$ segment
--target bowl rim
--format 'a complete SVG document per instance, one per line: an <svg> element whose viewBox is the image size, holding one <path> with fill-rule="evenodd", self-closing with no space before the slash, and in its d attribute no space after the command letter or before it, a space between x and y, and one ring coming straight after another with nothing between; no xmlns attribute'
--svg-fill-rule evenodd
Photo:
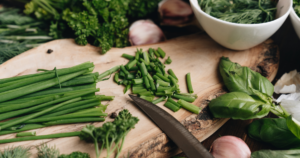
<svg viewBox="0 0 300 158"><path fill-rule="evenodd" d="M226 24L234 26L242 26L253 27L260 26L272 23L276 23L275 22L280 20L282 18L286 16L287 17L290 13L292 9L294 12L293 5L293 0L290 0L290 6L288 10L285 14L278 18L274 20L268 22L255 24L243 24L230 22L222 20L219 19L208 14L201 10L201 9L198 3L198 0L189 0L190 2L197 10L199 12L205 16L211 19L215 19L213 20ZM296 14L295 11L294 13ZM298 19L300 20L299 17Z"/></svg>
<svg viewBox="0 0 300 158"><path fill-rule="evenodd" d="M296 13L294 9L294 8L293 6L290 14L294 14L292 15L298 18L296 18L300 23L300 18Z"/></svg>

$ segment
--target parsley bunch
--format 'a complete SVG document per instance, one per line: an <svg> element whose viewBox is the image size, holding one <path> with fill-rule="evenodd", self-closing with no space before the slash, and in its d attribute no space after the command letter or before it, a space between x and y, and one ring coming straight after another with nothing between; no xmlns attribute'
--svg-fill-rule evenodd
<svg viewBox="0 0 300 158"><path fill-rule="evenodd" d="M198 2L202 10L208 14L219 19L226 21L235 23L248 24L252 24L268 22L274 20L276 12L276 3L272 0L198 0Z"/></svg>
<svg viewBox="0 0 300 158"><path fill-rule="evenodd" d="M121 152L123 145L125 141L125 138L131 129L133 129L139 120L137 117L133 117L126 108L125 110L121 111L118 116L117 116L113 122L108 122L104 123L102 127L97 128L92 125L88 125L82 129L80 136L81 139L95 144L95 149L97 158L101 155L101 151L105 148L107 149L107 158L109 158L116 150L116 157L118 157ZM99 153L99 150L99 144L101 144L101 149Z"/></svg>
<svg viewBox="0 0 300 158"><path fill-rule="evenodd" d="M65 31L73 30L71 37L75 37L76 44L85 45L90 42L94 45L102 48L102 53L106 53L111 47L124 47L129 45L128 37L129 19L134 18L139 18L144 17L151 13L156 11L158 4L160 0L154 0L150 1L144 0L109 0L111 1L103 0L51 0L32 0L26 4L24 12L27 14L34 14L38 19L51 20L50 31L50 35L55 38L70 37L65 35Z"/></svg>

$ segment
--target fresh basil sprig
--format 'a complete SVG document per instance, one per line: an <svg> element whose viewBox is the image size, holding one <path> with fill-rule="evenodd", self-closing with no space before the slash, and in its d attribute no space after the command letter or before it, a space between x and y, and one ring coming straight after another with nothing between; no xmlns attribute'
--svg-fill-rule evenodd
<svg viewBox="0 0 300 158"><path fill-rule="evenodd" d="M219 66L220 72L223 79L225 85L231 93L232 92L243 92L248 94L249 95L256 95L253 91L253 89L265 94L269 95L267 96L272 96L274 91L274 88L272 84L268 79L264 77L259 73L254 71L247 67L242 67L240 64L231 62L229 59L230 58L222 57Z"/></svg>
<svg viewBox="0 0 300 158"><path fill-rule="evenodd" d="M294 149L292 150L263 150L254 152L251 154L251 158L299 158L300 156L300 150L298 149Z"/></svg>
<svg viewBox="0 0 300 158"><path fill-rule="evenodd" d="M252 97L245 93L241 92L231 92L233 93L228 93L221 96L211 101L209 105L210 110L213 112L214 117L221 118L229 118L245 120L250 119L257 118L261 118L265 116L269 113L271 107L270 105L263 102L258 98L256 97Z"/></svg>
<svg viewBox="0 0 300 158"><path fill-rule="evenodd" d="M254 139L258 141L267 143L279 149L287 149L296 148L300 149L300 139L297 138L289 129L287 125L287 122L285 118L263 118L265 119L256 120L251 123L248 127L247 131L249 136Z"/></svg>
<svg viewBox="0 0 300 158"><path fill-rule="evenodd" d="M257 118L261 118L267 115L271 111L278 116L285 117L285 118L289 116L283 108L273 103L273 99L271 97L274 91L274 87L268 79L264 77L260 74L254 71L247 67L243 67L237 63L233 63L227 57L222 57L220 61L219 67L221 75L223 79L225 85L228 89L231 92L213 100L209 104L209 108L213 115L217 118L228 118L239 119L244 120Z"/></svg>

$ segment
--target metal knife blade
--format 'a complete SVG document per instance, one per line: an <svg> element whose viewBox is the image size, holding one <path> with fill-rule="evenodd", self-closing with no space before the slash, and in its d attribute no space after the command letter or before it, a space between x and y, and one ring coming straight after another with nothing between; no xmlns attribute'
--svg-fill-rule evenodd
<svg viewBox="0 0 300 158"><path fill-rule="evenodd" d="M132 99L152 120L179 148L185 153L187 157L192 158L213 158L213 157L206 149L188 130L176 119L164 110L152 103L138 97L137 96L129 95Z"/></svg>

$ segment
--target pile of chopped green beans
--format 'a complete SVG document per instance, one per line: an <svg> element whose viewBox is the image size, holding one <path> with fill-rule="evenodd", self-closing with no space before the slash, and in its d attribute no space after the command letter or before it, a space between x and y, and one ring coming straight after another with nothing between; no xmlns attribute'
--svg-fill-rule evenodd
<svg viewBox="0 0 300 158"><path fill-rule="evenodd" d="M1 79L0 80L0 120L5 122L0 122L0 135L20 132L49 126L66 124L104 121L107 114L105 112L107 105L102 105L100 101L109 100L113 100L115 96L94 95L100 90L96 88L96 83L102 80L100 77L107 74L92 73L94 68L94 64L90 62L86 62L69 68L49 70L44 70L40 69L40 73ZM29 133L21 133L17 136L27 135ZM6 119L11 119L7 121L5 121Z"/></svg>
<svg viewBox="0 0 300 158"><path fill-rule="evenodd" d="M114 75L114 80L117 84L125 86L124 93L131 89L133 94L137 94L139 97L156 104L168 100L164 105L168 108L175 112L179 110L182 107L194 113L198 114L201 110L200 108L190 103L195 101L198 95L191 94L194 92L192 87L191 80L191 76L189 72L187 75L187 80L188 93L180 93L177 77L172 69L165 71L165 66L158 58L163 58L167 55L160 47L156 50L151 47L148 51L144 51L141 49L137 49L135 56L127 54L123 54L122 56L130 61L125 65L120 65L120 69L112 68L113 71L119 71ZM172 61L170 57L165 61L165 64L171 64ZM179 99L178 103L172 99ZM157 95L158 99L154 100Z"/></svg>

